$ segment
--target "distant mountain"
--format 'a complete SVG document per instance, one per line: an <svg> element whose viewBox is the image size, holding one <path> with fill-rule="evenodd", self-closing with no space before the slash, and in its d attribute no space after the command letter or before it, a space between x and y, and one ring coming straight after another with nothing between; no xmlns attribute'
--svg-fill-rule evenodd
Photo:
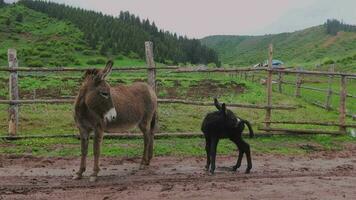
<svg viewBox="0 0 356 200"><path fill-rule="evenodd" d="M292 65L296 64L300 65L329 64L335 61L346 70L356 70L355 66L356 62L356 33L354 32L354 26L336 23L333 19L322 25L290 33L286 33L258 36L209 36L202 39L201 42L211 48L217 51L220 59L223 63L241 66L249 66L266 60L268 55L268 45L273 42L274 48L274 58L284 61L288 65Z"/></svg>

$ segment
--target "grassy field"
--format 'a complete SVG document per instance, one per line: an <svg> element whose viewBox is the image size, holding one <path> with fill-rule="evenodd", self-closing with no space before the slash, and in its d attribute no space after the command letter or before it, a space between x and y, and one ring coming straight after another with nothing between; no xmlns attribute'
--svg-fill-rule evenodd
<svg viewBox="0 0 356 200"><path fill-rule="evenodd" d="M170 73L166 71L159 71L157 80L158 86L158 96L161 98L171 98L186 99L211 102L213 97L218 96L220 101L228 103L237 103L264 104L266 100L265 91L265 87L259 83L255 82L247 81L239 77L232 76L225 74L182 74ZM20 120L19 135L56 134L72 134L77 132L72 118L73 106L69 104L63 105L54 105L39 104L35 105L22 105L20 108ZM20 97L26 99L31 99L35 97L40 99L70 97L76 95L80 83L81 77L80 73L72 74L50 75L42 76L38 77L34 76L24 76L20 77ZM159 120L160 132L200 132L200 125L202 120L206 113L216 109L212 107L193 106L177 104L163 104L159 106ZM307 121L338 121L338 115L336 111L327 111L307 103L304 98L310 98L314 97L322 100L324 94L313 93L309 94L302 91L303 98L298 99L276 92L273 93L273 103L281 105L295 105L300 108L290 111L277 110L272 112L272 120L278 120ZM241 117L251 121L255 129L262 128L265 115L265 111L256 109L234 108L233 110ZM110 77L109 81L111 85L122 84L129 84L135 81L146 81L146 73L143 72L139 73L115 72ZM7 135L7 105L1 105L0 124L0 135ZM302 125L297 128L319 128L325 130L337 130L337 128L323 127L318 127L307 125ZM5 86L0 91L0 98L6 99L8 95L8 90ZM355 105L355 101L348 101L348 109L352 111ZM276 125L276 127L296 128L296 125ZM7 78L5 75L0 83L7 87ZM293 93L293 88L285 87L285 92ZM348 117L347 121L352 124L352 119ZM337 107L337 97L333 103ZM350 88L355 86L350 84Z"/></svg>

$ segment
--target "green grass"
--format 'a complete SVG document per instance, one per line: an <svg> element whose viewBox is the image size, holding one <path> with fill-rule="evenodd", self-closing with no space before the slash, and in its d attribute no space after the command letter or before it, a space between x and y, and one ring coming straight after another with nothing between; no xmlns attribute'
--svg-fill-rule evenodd
<svg viewBox="0 0 356 200"><path fill-rule="evenodd" d="M259 153L291 155L301 155L317 151L339 151L344 149L346 144L350 143L354 143L356 139L348 136L338 136L318 135L316 136L283 136L263 137L251 139L246 139L251 147L253 154ZM27 139L11 141L0 140L0 154L28 155L39 156L80 156L80 140L71 138L48 138L46 139ZM157 156L205 156L205 140L202 138L192 138L188 139L176 138L160 139L155 140L154 154ZM106 156L133 157L137 157L142 155L143 147L143 139L123 139L119 140L113 139L103 139L102 155ZM221 140L218 146L218 155L235 155L237 148L230 140ZM89 143L89 155L92 155L92 145Z"/></svg>

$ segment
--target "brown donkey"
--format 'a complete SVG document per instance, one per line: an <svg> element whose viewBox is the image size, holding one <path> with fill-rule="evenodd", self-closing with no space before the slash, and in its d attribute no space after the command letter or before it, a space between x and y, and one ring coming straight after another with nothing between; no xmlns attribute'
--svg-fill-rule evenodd
<svg viewBox="0 0 356 200"><path fill-rule="evenodd" d="M99 170L99 164L100 148L103 137L103 132L111 129L120 130L125 130L133 127L138 126L143 133L144 137L144 149L143 156L140 168L149 165L151 159L153 155L153 149L154 131L157 105L157 98L153 89L148 85L144 83L135 83L130 86L118 86L112 87L104 80L110 73L113 65L113 61L108 61L105 68L101 70L93 69L87 70L84 76L84 80L80 88L79 93L76 98L75 105L74 119L80 133L81 141L81 161L79 170L74 178L79 180L86 169L86 159L88 151L89 135L92 131L94 134L94 141L93 145L94 157L94 165L93 172L90 177L90 181L95 181Z"/></svg>

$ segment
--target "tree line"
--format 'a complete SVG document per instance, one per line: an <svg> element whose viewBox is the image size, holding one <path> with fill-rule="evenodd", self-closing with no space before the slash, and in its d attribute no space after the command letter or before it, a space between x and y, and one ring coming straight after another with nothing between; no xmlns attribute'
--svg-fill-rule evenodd
<svg viewBox="0 0 356 200"><path fill-rule="evenodd" d="M356 32L356 27L355 25L351 25L343 23L336 19L328 19L326 23L325 24L327 33L331 35L336 35L339 31L352 32Z"/></svg>
<svg viewBox="0 0 356 200"><path fill-rule="evenodd" d="M142 19L128 12L121 11L117 16L106 15L99 12L91 11L73 7L67 5L44 1L20 0L18 3L36 11L44 13L51 17L70 22L79 28L84 34L85 39L91 48L98 51L103 55L116 55L120 54L127 55L133 54L140 58L144 58L145 54L144 45L144 41L152 41L154 45L155 60L162 63L175 64L182 63L203 64L214 63L220 67L220 62L217 53L213 50L201 44L199 40L195 39L190 39L158 28L155 24L147 19Z"/></svg>

